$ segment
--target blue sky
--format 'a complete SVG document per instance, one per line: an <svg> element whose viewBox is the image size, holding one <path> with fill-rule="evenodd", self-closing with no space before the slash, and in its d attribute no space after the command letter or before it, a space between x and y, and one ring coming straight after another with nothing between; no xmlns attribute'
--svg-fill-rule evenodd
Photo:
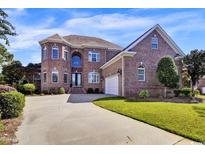
<svg viewBox="0 0 205 154"><path fill-rule="evenodd" d="M56 33L63 35L75 34L100 37L125 47L147 30L156 24L160 24L186 54L193 49L205 49L205 43L203 37L205 34L205 9L4 9L4 11L8 13L10 22L15 26L18 36L10 38L11 45L10 45L9 49L14 55L16 60L20 60L25 65L31 62L35 63L40 62L41 53L40 52L40 48L38 41Z"/></svg>

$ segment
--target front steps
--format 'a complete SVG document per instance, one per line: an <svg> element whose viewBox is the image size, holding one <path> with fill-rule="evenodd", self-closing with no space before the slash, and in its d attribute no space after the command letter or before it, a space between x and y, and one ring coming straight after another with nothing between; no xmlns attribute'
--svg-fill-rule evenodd
<svg viewBox="0 0 205 154"><path fill-rule="evenodd" d="M71 87L69 93L74 94L85 94L86 92L84 88L80 87Z"/></svg>

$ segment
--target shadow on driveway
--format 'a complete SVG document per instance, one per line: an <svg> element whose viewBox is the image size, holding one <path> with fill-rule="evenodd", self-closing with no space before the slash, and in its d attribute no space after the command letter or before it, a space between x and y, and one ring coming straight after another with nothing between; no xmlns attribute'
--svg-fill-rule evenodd
<svg viewBox="0 0 205 154"><path fill-rule="evenodd" d="M69 99L68 97L67 103L89 103L93 101L94 100L101 98L108 97L112 97L113 95L98 94L70 94Z"/></svg>

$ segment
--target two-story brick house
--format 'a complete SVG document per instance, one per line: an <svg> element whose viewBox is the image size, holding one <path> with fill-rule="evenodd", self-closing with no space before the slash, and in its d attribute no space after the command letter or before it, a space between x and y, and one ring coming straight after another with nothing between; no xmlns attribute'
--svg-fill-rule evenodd
<svg viewBox="0 0 205 154"><path fill-rule="evenodd" d="M158 81L156 77L156 70L159 60L163 57L168 55L174 58L180 74L181 66L181 57L185 55L176 44L159 25L156 25L151 28L124 49L117 45L102 39L94 37L71 35L62 37L56 34L41 41L40 42L42 49L42 65L41 69L42 75L42 79L41 88L44 89L63 87L69 92L78 92L85 93L88 88L97 88L101 91L107 94L112 94L124 96L130 96L135 95L142 89L148 89L152 95L159 95L163 87Z"/></svg>

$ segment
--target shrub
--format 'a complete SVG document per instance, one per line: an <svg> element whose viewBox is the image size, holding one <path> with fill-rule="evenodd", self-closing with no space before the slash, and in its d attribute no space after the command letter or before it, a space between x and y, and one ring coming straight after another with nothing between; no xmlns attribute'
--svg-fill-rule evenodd
<svg viewBox="0 0 205 154"><path fill-rule="evenodd" d="M141 90L139 93L139 97L144 99L150 96L148 90Z"/></svg>
<svg viewBox="0 0 205 154"><path fill-rule="evenodd" d="M58 94L58 89L54 88L50 88L49 90L49 94Z"/></svg>
<svg viewBox="0 0 205 154"><path fill-rule="evenodd" d="M174 91L175 97L178 97L180 95L181 91L180 89L175 89Z"/></svg>
<svg viewBox="0 0 205 154"><path fill-rule="evenodd" d="M47 89L45 89L41 92L44 94L49 94L49 90Z"/></svg>
<svg viewBox="0 0 205 154"><path fill-rule="evenodd" d="M200 95L200 91L197 89L195 90L194 91L194 92L196 96L199 95Z"/></svg>
<svg viewBox="0 0 205 154"><path fill-rule="evenodd" d="M10 92L0 93L0 109L2 118L9 118L18 117L21 113L23 110L24 105L25 107L25 97L22 93L14 91Z"/></svg>
<svg viewBox="0 0 205 154"><path fill-rule="evenodd" d="M87 91L87 93L94 93L94 92L93 88L88 88Z"/></svg>
<svg viewBox="0 0 205 154"><path fill-rule="evenodd" d="M191 92L192 94L191 90L192 92L191 88L182 88L180 93L187 97L190 96L191 96Z"/></svg>
<svg viewBox="0 0 205 154"><path fill-rule="evenodd" d="M23 89L26 95L27 94L32 94L35 90L36 88L34 84L26 83L28 84L24 84L23 87Z"/></svg>
<svg viewBox="0 0 205 154"><path fill-rule="evenodd" d="M99 88L95 88L94 93L99 93Z"/></svg>
<svg viewBox="0 0 205 154"><path fill-rule="evenodd" d="M65 94L65 89L62 87L61 86L58 90L58 93L61 94Z"/></svg>
<svg viewBox="0 0 205 154"><path fill-rule="evenodd" d="M12 87L5 85L0 85L0 93L2 92L6 92L15 91L17 90L13 87Z"/></svg>

